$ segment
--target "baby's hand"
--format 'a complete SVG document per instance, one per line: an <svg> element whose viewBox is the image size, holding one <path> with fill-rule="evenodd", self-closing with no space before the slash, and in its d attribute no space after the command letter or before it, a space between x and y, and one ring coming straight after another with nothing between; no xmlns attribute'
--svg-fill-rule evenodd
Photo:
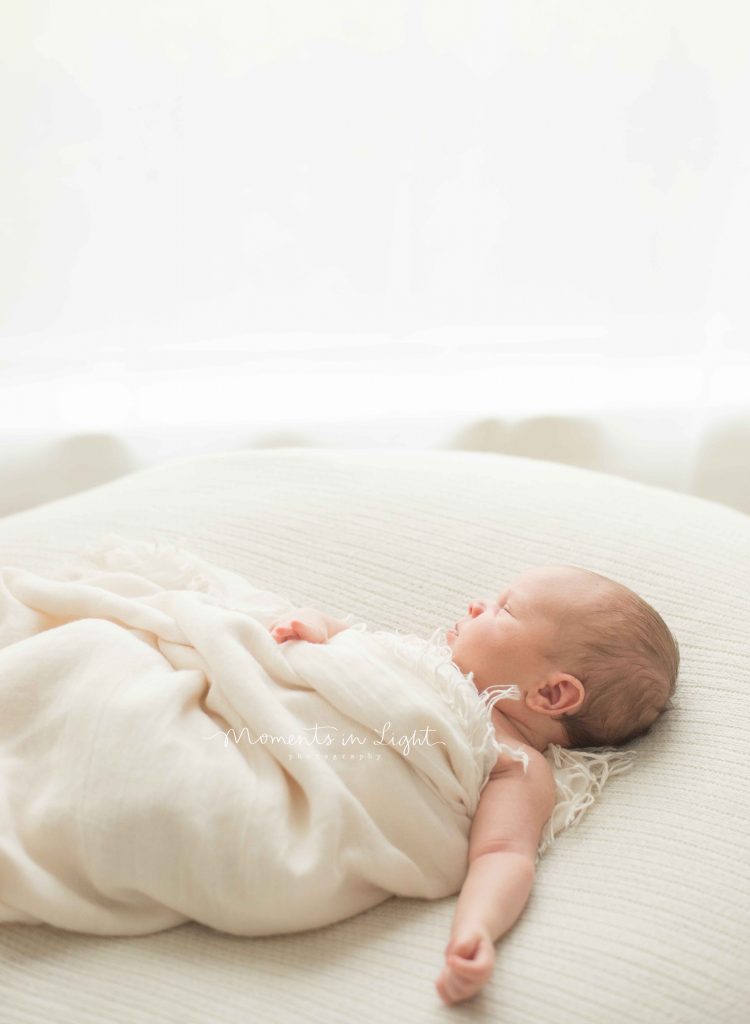
<svg viewBox="0 0 750 1024"><path fill-rule="evenodd" d="M482 925L476 925L464 931L449 943L446 949L446 963L435 984L438 992L443 1001L448 1005L474 997L491 977L494 968L495 956L495 948L490 933Z"/></svg>
<svg viewBox="0 0 750 1024"><path fill-rule="evenodd" d="M329 639L326 617L323 613L312 608L301 608L296 610L290 615L278 620L269 627L272 636L279 644L291 639L298 639L313 643L324 643Z"/></svg>

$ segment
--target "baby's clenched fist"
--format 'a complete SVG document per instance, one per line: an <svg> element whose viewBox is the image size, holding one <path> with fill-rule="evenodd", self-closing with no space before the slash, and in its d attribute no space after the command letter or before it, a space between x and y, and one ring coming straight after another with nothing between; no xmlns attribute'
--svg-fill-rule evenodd
<svg viewBox="0 0 750 1024"><path fill-rule="evenodd" d="M471 998L476 995L491 977L494 969L495 955L494 943L488 931L483 926L476 926L468 929L455 940L451 941L446 950L445 964L435 984L439 995L444 1002L449 1005Z"/></svg>

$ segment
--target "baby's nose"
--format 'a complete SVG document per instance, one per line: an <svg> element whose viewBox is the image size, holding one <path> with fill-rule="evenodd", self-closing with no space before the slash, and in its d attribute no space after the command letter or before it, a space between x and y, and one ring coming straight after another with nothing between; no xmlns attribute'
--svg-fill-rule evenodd
<svg viewBox="0 0 750 1024"><path fill-rule="evenodd" d="M486 601L478 599L471 602L468 607L469 614L473 616L480 614L486 609Z"/></svg>

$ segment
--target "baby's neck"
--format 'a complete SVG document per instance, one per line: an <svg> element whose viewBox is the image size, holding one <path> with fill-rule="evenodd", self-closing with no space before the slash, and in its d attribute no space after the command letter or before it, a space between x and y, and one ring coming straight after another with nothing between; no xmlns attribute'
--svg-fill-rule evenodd
<svg viewBox="0 0 750 1024"><path fill-rule="evenodd" d="M496 706L492 709L496 730L507 737L524 743L528 746L541 751L546 749L547 744L534 735L530 729L517 720L512 720L508 715L500 711Z"/></svg>
<svg viewBox="0 0 750 1024"><path fill-rule="evenodd" d="M540 752L546 751L550 744L557 744L564 747L568 746L567 735L563 726L557 721L542 715L538 715L516 702L506 701L503 710L498 704L492 709L497 712L496 727Z"/></svg>

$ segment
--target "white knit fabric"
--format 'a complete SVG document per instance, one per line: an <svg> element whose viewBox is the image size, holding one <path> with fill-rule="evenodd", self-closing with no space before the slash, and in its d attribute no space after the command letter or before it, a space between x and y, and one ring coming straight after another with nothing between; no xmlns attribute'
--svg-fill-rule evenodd
<svg viewBox="0 0 750 1024"><path fill-rule="evenodd" d="M105 531L185 544L199 555L291 600L369 622L373 628L424 636L463 613L467 601L532 565L577 563L630 585L662 613L680 641L682 664L675 704L649 735L629 746L637 751L631 770L610 779L600 798L551 846L540 863L532 896L517 924L499 944L494 978L476 1003L446 1009L435 991L456 897L435 901L395 898L363 914L312 933L248 939L220 935L194 924L138 939L104 939L20 924L0 927L0 1021L150 1021L166 1015L186 1021L395 1020L475 1019L477 1013L512 1024L641 1024L722 1022L745 1024L750 997L750 835L746 746L750 701L748 669L750 526L745 515L708 502L569 467L479 453L408 453L285 449L178 460L0 521L0 563L49 573Z"/></svg>

